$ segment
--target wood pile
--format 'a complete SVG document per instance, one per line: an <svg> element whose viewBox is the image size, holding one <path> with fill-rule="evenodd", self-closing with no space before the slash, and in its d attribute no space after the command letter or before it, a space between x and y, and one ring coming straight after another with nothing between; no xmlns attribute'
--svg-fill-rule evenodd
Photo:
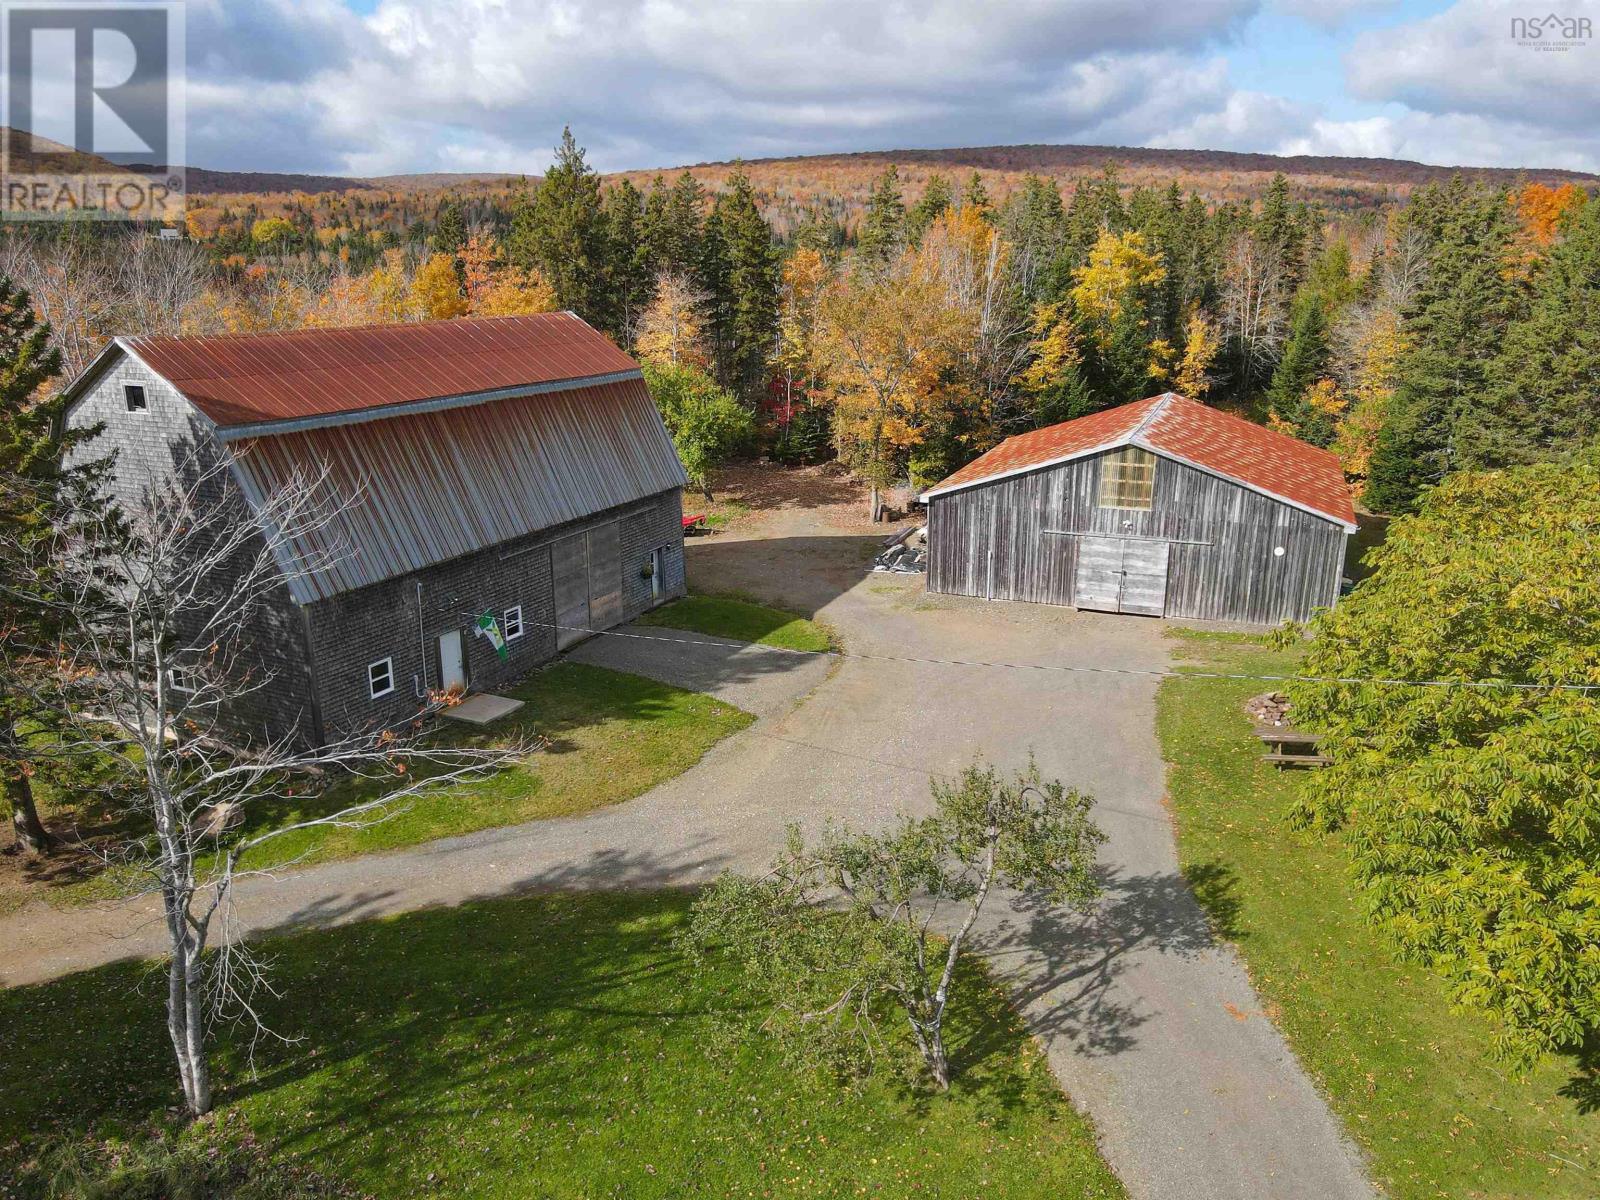
<svg viewBox="0 0 1600 1200"><path fill-rule="evenodd" d="M1274 691L1255 696L1246 701L1244 707L1246 713L1257 725L1284 726L1289 724L1290 701L1285 693Z"/></svg>

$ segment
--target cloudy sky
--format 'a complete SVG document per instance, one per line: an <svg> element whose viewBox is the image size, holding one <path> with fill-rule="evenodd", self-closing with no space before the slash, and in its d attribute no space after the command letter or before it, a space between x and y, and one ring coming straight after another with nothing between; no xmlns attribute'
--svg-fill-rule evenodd
<svg viewBox="0 0 1600 1200"><path fill-rule="evenodd" d="M188 161L204 167L364 174L440 170L540 171L566 123L602 170L829 151L1053 142L1403 157L1437 164L1565 167L1600 172L1600 36L1558 51L1517 40L1512 19L1549 14L1533 2L1392 0L584 0L189 0ZM1600 25L1600 0L1557 0L1556 13Z"/></svg>

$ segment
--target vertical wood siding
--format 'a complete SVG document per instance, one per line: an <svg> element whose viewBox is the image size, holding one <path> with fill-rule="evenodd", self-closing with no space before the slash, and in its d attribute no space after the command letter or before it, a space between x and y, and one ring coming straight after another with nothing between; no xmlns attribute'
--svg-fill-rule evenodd
<svg viewBox="0 0 1600 1200"><path fill-rule="evenodd" d="M1336 601L1347 535L1341 526L1165 457L1157 465L1151 511L1100 508L1097 503L1101 458L1096 456L933 498L929 506L929 591L991 598L1073 605L1079 538L1045 532L1053 530L1171 539L1165 615L1266 625L1305 618Z"/></svg>

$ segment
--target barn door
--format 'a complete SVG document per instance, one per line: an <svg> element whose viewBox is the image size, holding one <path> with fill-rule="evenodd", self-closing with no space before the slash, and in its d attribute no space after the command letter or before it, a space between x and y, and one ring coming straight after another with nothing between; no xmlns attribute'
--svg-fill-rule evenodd
<svg viewBox="0 0 1600 1200"><path fill-rule="evenodd" d="M1121 599L1118 612L1158 616L1164 615L1170 544L1164 541L1123 540L1123 550Z"/></svg>
<svg viewBox="0 0 1600 1200"><path fill-rule="evenodd" d="M594 629L605 629L617 623L621 618L623 608L620 535L620 524L612 521L589 530L588 554L589 574L589 628Z"/></svg>
<svg viewBox="0 0 1600 1200"><path fill-rule="evenodd" d="M1073 605L1081 609L1161 616L1164 612L1170 544L1164 541L1115 538L1085 537L1080 539Z"/></svg>
<svg viewBox="0 0 1600 1200"><path fill-rule="evenodd" d="M1079 543L1073 604L1076 608L1117 613L1121 592L1122 540L1113 538L1081 537Z"/></svg>
<svg viewBox="0 0 1600 1200"><path fill-rule="evenodd" d="M554 542L551 553L551 559L556 621L556 644L558 649L568 646L584 637L589 625L589 592L588 539L586 534L580 533Z"/></svg>

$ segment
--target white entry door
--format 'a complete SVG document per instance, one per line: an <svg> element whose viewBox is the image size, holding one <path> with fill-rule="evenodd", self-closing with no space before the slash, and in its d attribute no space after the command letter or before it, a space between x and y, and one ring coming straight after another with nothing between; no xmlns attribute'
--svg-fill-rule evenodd
<svg viewBox="0 0 1600 1200"><path fill-rule="evenodd" d="M442 690L458 689L465 692L467 680L462 632L458 629L441 634L439 638L439 649L441 680Z"/></svg>
<svg viewBox="0 0 1600 1200"><path fill-rule="evenodd" d="M1170 543L1161 540L1103 537L1080 538L1074 593L1074 605L1082 609L1161 616L1164 612Z"/></svg>

